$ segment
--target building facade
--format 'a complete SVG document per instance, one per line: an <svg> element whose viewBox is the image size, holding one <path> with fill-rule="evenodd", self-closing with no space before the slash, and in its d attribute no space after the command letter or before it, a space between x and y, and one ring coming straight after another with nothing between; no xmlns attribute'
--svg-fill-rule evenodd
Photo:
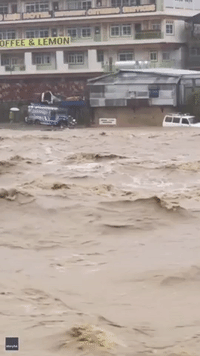
<svg viewBox="0 0 200 356"><path fill-rule="evenodd" d="M177 110L184 110L187 104L187 100L194 90L200 90L200 72L176 69L157 68L155 69L133 70L120 70L118 73L105 75L88 81L90 105L93 109L93 118L95 125L99 126L99 120L106 119L115 119L118 126L131 126L147 124L154 125L161 125L165 115L169 112L177 112Z"/></svg>
<svg viewBox="0 0 200 356"><path fill-rule="evenodd" d="M186 28L187 48L188 48L187 55L187 59L186 64L188 69L199 70L200 70L200 14L199 14L186 21Z"/></svg>
<svg viewBox="0 0 200 356"><path fill-rule="evenodd" d="M80 95L88 79L104 73L115 71L115 61L150 61L152 67L167 67L184 68L186 57L185 20L191 16L196 9L195 1L159 0L34 0L10 0L4 1L0 0L0 76L1 80L0 93L1 100L10 96L9 92L13 87L20 86L20 90L11 92L17 99L28 98L37 90L38 85L42 87L44 91L50 89L54 92L56 81L58 91L63 95ZM181 13L179 7L180 3L194 5L187 8ZM68 80L77 84L69 86L75 90L69 92Z"/></svg>

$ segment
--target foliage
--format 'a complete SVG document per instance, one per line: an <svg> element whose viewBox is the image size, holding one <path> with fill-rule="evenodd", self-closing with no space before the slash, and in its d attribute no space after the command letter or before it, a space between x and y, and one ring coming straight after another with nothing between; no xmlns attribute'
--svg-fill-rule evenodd
<svg viewBox="0 0 200 356"><path fill-rule="evenodd" d="M186 109L188 113L190 113L192 115L199 116L200 118L200 90L198 89L199 90L194 90L190 96L188 97Z"/></svg>

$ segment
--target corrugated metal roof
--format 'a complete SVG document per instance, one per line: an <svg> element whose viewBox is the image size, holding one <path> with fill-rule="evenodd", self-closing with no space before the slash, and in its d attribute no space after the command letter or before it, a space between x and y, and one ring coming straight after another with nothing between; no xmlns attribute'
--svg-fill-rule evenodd
<svg viewBox="0 0 200 356"><path fill-rule="evenodd" d="M117 73L108 75L92 79L87 83L90 85L99 85L114 84L118 85L123 84L176 84L180 79L195 79L200 78L200 71L195 71L178 69L164 68L156 68L154 69L128 69L124 70L122 69Z"/></svg>
<svg viewBox="0 0 200 356"><path fill-rule="evenodd" d="M127 84L134 84L138 85L145 84L175 84L178 82L179 78L178 76L171 76L173 77L167 76L159 76L161 75L157 74L145 73L147 74L141 73L129 73L123 72L125 73L118 73L118 74L100 78L95 81L88 83L91 85L105 85L110 84L114 85Z"/></svg>
<svg viewBox="0 0 200 356"><path fill-rule="evenodd" d="M147 69L120 69L120 72L129 72L146 73L153 73L157 74L175 76L192 75L196 75L200 77L200 71L196 71L180 69L170 68L149 68Z"/></svg>

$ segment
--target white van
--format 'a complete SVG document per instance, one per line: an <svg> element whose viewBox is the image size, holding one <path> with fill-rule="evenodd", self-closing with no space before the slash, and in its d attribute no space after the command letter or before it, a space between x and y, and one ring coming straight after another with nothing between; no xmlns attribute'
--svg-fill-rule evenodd
<svg viewBox="0 0 200 356"><path fill-rule="evenodd" d="M194 116L189 115L191 114L173 113L169 114L167 114L164 118L162 126L165 127L199 127L200 129L200 120L199 120Z"/></svg>

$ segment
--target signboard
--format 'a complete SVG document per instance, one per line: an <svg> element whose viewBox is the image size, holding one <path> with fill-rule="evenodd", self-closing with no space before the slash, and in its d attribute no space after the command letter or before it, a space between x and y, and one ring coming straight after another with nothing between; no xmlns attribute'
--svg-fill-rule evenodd
<svg viewBox="0 0 200 356"><path fill-rule="evenodd" d="M117 123L117 122L116 118L100 118L99 121L99 125L116 125Z"/></svg>
<svg viewBox="0 0 200 356"><path fill-rule="evenodd" d="M156 5L154 4L150 5L142 6L126 7L123 7L123 13L132 13L149 12L156 11Z"/></svg>
<svg viewBox="0 0 200 356"><path fill-rule="evenodd" d="M22 48L28 47L53 46L59 46L70 45L71 41L70 37L49 37L47 38L42 38L22 39L4 40L0 40L0 48Z"/></svg>

